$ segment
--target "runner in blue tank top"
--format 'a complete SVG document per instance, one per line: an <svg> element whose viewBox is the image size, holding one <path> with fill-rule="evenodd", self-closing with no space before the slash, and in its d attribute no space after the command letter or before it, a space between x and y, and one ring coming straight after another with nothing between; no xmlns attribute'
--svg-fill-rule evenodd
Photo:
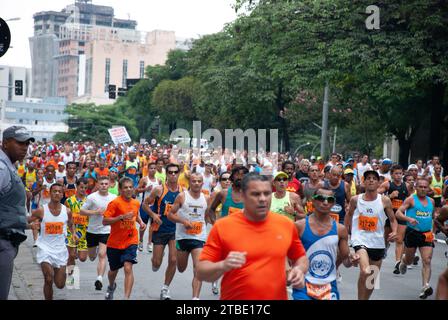
<svg viewBox="0 0 448 320"><path fill-rule="evenodd" d="M404 239L405 245L404 255L401 260L399 267L401 274L405 274L407 270L407 266L412 263L417 249L419 249L422 260L422 288L419 297L424 300L434 292L429 284L431 275L431 262L434 244L433 223L433 217L435 205L433 199L427 196L430 189L428 180L424 178L418 178L416 185L416 193L405 200L402 206L398 209L396 214L397 218L407 222L407 226Z"/></svg>
<svg viewBox="0 0 448 320"><path fill-rule="evenodd" d="M173 278L176 271L176 258L177 254L175 236L176 224L168 219L167 215L178 194L182 191L182 187L178 183L179 174L180 170L178 164L167 164L166 169L167 179L166 184L154 188L149 197L146 198L143 207L149 214L152 219L151 230L153 231L152 240L154 245L152 259L152 268L154 272L158 271L161 265L164 255L165 246L168 245L169 251L168 265L165 275L165 280L161 290L160 299L165 300L171 299L169 291L169 286Z"/></svg>
<svg viewBox="0 0 448 320"><path fill-rule="evenodd" d="M216 195L211 204L207 210L206 215L213 225L216 220L216 208L222 203L222 207L221 216L224 217L235 212L234 210L243 209L243 203L241 187L241 183L244 175L248 173L248 169L243 166L239 166L232 169L230 179L232 182L232 186Z"/></svg>
<svg viewBox="0 0 448 320"><path fill-rule="evenodd" d="M337 287L337 268L342 262L347 267L358 264L359 256L356 254L351 254L348 245L348 236L347 229L330 217L331 209L336 200L332 191L322 188L318 188L315 192L313 198L314 213L304 219L297 221L296 224L300 238L306 250L306 253L309 260L309 269L305 277L306 286L302 289L293 289L293 296L294 300L338 300L340 299Z"/></svg>
<svg viewBox="0 0 448 320"><path fill-rule="evenodd" d="M337 214L339 217L339 223L344 224L344 221L346 212L345 210L346 204L349 204L351 196L349 184L342 179L342 174L343 172L341 168L335 165L330 171L330 178L324 182L324 187L333 191L336 198L336 202L331 210L333 214Z"/></svg>

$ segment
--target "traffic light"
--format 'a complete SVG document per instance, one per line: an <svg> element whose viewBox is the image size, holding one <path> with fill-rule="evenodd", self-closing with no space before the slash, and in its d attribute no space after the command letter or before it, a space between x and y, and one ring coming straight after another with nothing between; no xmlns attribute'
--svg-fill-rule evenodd
<svg viewBox="0 0 448 320"><path fill-rule="evenodd" d="M15 80L15 95L18 96L22 96L23 94L23 80Z"/></svg>
<svg viewBox="0 0 448 320"><path fill-rule="evenodd" d="M109 95L109 99L116 99L116 85L109 85L108 88Z"/></svg>

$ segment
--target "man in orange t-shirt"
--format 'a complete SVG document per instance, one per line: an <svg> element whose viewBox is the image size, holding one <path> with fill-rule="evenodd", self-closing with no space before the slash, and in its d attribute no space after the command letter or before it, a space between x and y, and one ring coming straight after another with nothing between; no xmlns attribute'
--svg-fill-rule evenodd
<svg viewBox="0 0 448 320"><path fill-rule="evenodd" d="M199 259L197 270L197 276L200 281L214 282L223 276L221 284L221 300L284 300L288 299L286 288L287 282L295 288L303 288L305 284L304 277L308 269L308 259L293 222L287 218L269 211L272 194L271 182L267 176L249 172L243 179L242 185L244 209L217 221L211 231ZM291 259L292 267L287 277L286 273L286 258Z"/></svg>
<svg viewBox="0 0 448 320"><path fill-rule="evenodd" d="M115 280L120 268L124 267L125 271L125 299L129 299L132 289L134 278L132 269L133 264L137 263L137 256L138 234L135 223L137 222L140 226L140 231L144 231L147 225L142 222L139 214L140 202L132 198L134 191L134 183L130 178L124 177L119 182L119 186L120 196L110 202L104 214L103 225L111 225L111 230L109 238L107 242L107 253L110 269L108 274L109 282L106 295L106 300L113 300L113 295L116 288L116 284Z"/></svg>

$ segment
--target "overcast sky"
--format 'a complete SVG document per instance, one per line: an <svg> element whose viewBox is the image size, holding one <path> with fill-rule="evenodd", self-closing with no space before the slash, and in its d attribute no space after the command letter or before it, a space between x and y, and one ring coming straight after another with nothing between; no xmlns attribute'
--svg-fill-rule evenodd
<svg viewBox="0 0 448 320"><path fill-rule="evenodd" d="M156 29L175 31L177 37L188 38L221 31L225 23L233 21L236 17L235 10L230 6L236 2L232 0L93 0L93 4L110 6L114 8L115 17L122 19L129 18L138 21L137 30L150 31ZM33 35L33 14L40 11L60 11L66 6L74 3L74 1L66 0L1 0L0 7L0 17L5 20L18 17L22 20L8 22L12 34L11 47L4 56L0 58L0 65L22 66L31 67L31 62L28 38Z"/></svg>

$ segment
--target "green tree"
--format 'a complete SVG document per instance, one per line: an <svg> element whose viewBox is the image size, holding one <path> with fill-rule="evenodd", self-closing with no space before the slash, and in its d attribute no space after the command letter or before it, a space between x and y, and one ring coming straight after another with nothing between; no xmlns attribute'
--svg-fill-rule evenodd
<svg viewBox="0 0 448 320"><path fill-rule="evenodd" d="M61 141L68 141L75 140L79 141L94 140L101 143L110 142L111 140L108 130L114 126L125 126L131 138L135 141L138 139L138 131L135 125L135 121L129 118L115 105L106 105L96 106L93 104L73 104L67 107L66 112L69 116L69 117L66 121L69 126L69 131L66 133L61 133L55 136L54 140Z"/></svg>

